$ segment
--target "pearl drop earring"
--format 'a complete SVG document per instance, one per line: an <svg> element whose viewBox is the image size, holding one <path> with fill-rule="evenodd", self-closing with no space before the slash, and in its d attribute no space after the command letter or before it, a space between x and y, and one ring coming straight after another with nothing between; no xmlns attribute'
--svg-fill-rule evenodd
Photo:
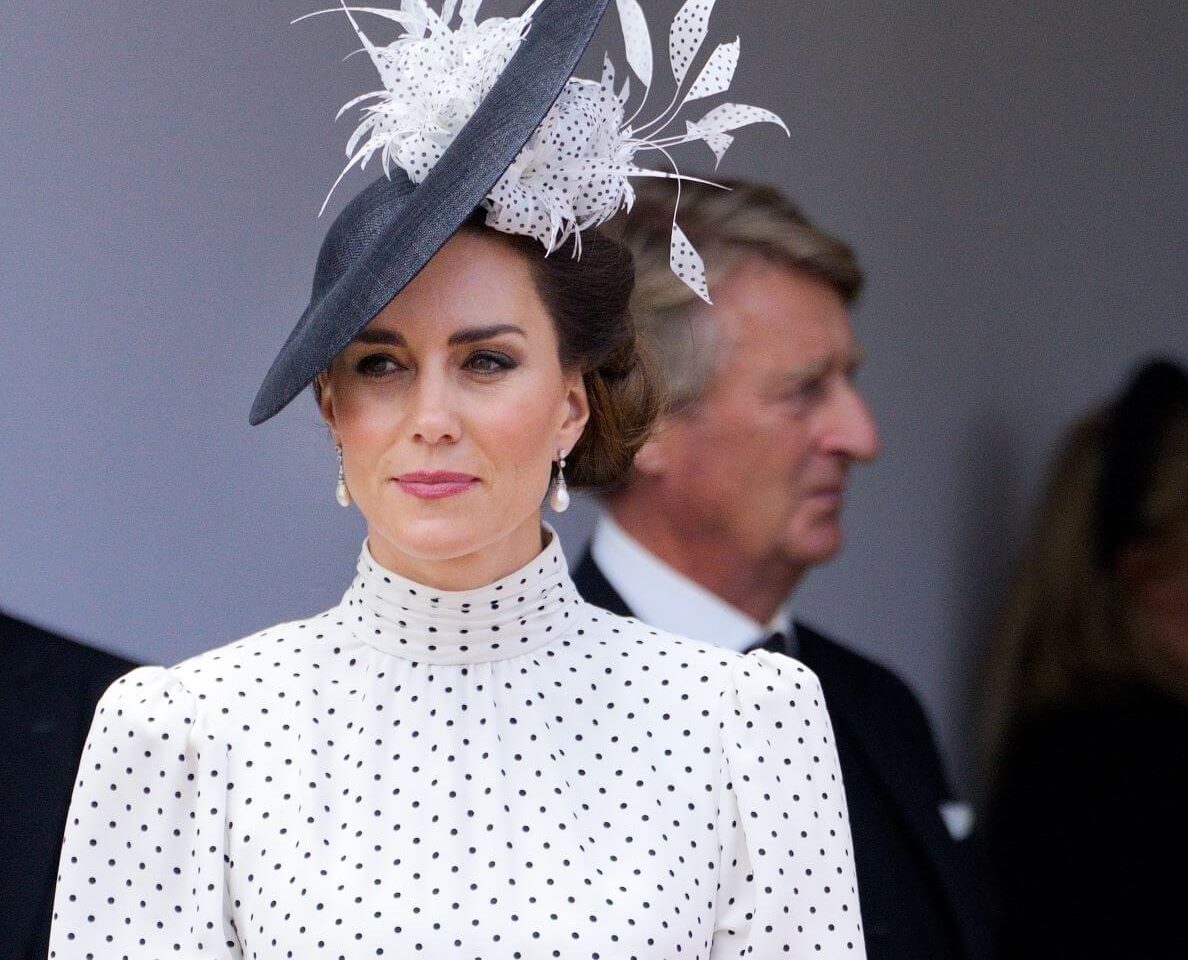
<svg viewBox="0 0 1188 960"><path fill-rule="evenodd" d="M549 502L552 509L559 513L564 512L569 507L570 499L563 472L565 465L565 451L559 449L558 454L557 473L550 493Z"/></svg>
<svg viewBox="0 0 1188 960"><path fill-rule="evenodd" d="M351 496L346 484L343 463L343 455L341 446L336 446L338 470L335 492L335 497L340 506L347 507L351 504Z"/></svg>

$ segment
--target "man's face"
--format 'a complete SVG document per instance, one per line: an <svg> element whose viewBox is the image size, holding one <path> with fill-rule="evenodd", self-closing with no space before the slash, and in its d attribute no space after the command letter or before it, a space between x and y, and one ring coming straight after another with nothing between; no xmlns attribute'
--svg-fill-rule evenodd
<svg viewBox="0 0 1188 960"><path fill-rule="evenodd" d="M775 562L801 570L831 558L842 546L841 513L850 463L873 459L879 447L876 425L852 382L861 358L842 298L829 285L809 275L757 260L744 262L713 291L714 305L709 310L723 354L703 399L690 411L668 419L656 443L664 509L692 542L713 542L721 549L724 562Z"/></svg>

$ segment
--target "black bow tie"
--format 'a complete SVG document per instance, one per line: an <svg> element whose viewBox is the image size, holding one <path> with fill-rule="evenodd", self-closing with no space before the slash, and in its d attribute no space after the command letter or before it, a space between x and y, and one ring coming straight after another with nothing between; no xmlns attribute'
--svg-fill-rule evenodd
<svg viewBox="0 0 1188 960"><path fill-rule="evenodd" d="M763 649L776 653L787 653L787 636L783 631L777 630L771 632L758 640L745 650L748 653L756 650Z"/></svg>

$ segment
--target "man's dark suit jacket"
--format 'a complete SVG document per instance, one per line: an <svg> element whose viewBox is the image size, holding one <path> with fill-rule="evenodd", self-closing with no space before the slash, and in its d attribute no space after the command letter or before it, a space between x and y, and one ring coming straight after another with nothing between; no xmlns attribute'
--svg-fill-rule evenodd
<svg viewBox="0 0 1188 960"><path fill-rule="evenodd" d="M819 676L833 723L849 811L862 912L869 960L984 960L993 956L983 890L973 851L949 837L938 806L952 797L926 716L913 694L892 672L804 626L796 624L796 657ZM624 616L633 615L587 551L574 572L575 585L587 601Z"/></svg>
<svg viewBox="0 0 1188 960"><path fill-rule="evenodd" d="M135 667L133 663L65 639L0 613L0 918L0 960L46 960L53 891L66 814L80 756L98 697L115 678Z"/></svg>

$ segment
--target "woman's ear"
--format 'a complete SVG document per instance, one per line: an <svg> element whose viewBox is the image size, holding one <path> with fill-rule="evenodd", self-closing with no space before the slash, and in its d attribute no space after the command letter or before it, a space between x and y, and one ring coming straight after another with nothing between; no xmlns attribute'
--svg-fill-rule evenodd
<svg viewBox="0 0 1188 960"><path fill-rule="evenodd" d="M313 385L320 413L327 424L336 443L338 442L337 437L334 402L334 398L331 381L327 370L317 374Z"/></svg>
<svg viewBox="0 0 1188 960"><path fill-rule="evenodd" d="M566 451L573 450L581 436L590 414L589 399L583 375L579 370L566 375L565 414L558 437L559 446Z"/></svg>

